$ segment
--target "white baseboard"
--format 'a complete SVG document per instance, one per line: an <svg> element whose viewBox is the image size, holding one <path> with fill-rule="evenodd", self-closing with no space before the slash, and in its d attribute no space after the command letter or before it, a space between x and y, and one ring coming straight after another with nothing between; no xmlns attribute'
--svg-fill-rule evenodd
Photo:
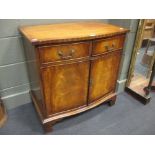
<svg viewBox="0 0 155 155"><path fill-rule="evenodd" d="M7 110L12 109L25 104L28 103L32 102L31 101L30 96L28 91L24 91L26 92L22 92L15 94L14 94L4 97L2 97L3 102Z"/></svg>
<svg viewBox="0 0 155 155"><path fill-rule="evenodd" d="M117 93L118 94L124 91L125 87L125 86L127 79L122 79L124 80L117 80L117 85L116 89Z"/></svg>

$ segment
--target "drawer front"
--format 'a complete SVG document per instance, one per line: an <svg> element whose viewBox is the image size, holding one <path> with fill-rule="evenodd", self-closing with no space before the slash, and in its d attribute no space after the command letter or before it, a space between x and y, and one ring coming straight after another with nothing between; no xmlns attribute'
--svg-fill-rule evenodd
<svg viewBox="0 0 155 155"><path fill-rule="evenodd" d="M111 51L116 50L123 48L124 41L125 39L125 35L120 35L122 36L117 36L110 38L99 40L94 41L93 44L93 48L92 55L102 54L102 53Z"/></svg>
<svg viewBox="0 0 155 155"><path fill-rule="evenodd" d="M43 46L38 48L39 52L39 55L41 64L57 61L61 61L66 60L80 58L89 56L89 46L90 46L89 42L85 42L87 43L77 43L69 44L59 45L47 46Z"/></svg>

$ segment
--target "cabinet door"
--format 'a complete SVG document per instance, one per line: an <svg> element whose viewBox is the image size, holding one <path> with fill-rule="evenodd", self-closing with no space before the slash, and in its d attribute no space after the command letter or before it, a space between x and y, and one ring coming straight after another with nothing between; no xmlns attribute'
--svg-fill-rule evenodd
<svg viewBox="0 0 155 155"><path fill-rule="evenodd" d="M89 103L90 103L105 96L107 94L115 91L115 87L118 73L119 68L119 64L121 55L121 52L120 51L116 51L103 55L104 56L93 58L95 59L91 61L91 69L90 76L89 99Z"/></svg>
<svg viewBox="0 0 155 155"><path fill-rule="evenodd" d="M69 110L81 107L82 106L86 106L87 104L88 81L89 67L89 63L87 59L86 61L80 62L73 62L70 64L64 64L53 66L47 67L42 69L42 78L44 93L44 98L46 106L47 111L47 115L51 115L57 113L63 112Z"/></svg>

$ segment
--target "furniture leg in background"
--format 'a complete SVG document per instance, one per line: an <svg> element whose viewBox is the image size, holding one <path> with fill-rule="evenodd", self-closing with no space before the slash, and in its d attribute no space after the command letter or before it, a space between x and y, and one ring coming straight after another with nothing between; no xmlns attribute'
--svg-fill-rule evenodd
<svg viewBox="0 0 155 155"><path fill-rule="evenodd" d="M152 71L149 82L148 86L144 88L144 90L147 96L148 95L150 94L150 91L155 91L155 84L153 84L153 80L155 75L155 60L152 68Z"/></svg>
<svg viewBox="0 0 155 155"><path fill-rule="evenodd" d="M0 127L2 127L6 121L7 119L6 108L5 110L4 103L3 105L1 98L0 100Z"/></svg>

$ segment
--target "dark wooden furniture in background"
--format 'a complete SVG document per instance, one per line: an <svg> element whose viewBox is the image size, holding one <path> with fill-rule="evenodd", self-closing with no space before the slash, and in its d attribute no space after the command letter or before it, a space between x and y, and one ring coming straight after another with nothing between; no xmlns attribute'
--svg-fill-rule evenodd
<svg viewBox="0 0 155 155"><path fill-rule="evenodd" d="M28 66L29 75L31 83L31 89L30 93L37 111L41 119L45 131L51 131L52 124L63 118L83 112L97 106L106 101L110 101L110 105L115 104L116 96L115 90L120 61L126 33L129 31L126 29L111 25L100 23L87 22L87 23L78 22L78 23L55 24L51 25L28 26L19 28L24 37L24 41ZM34 83L32 82L38 79L38 83Z"/></svg>
<svg viewBox="0 0 155 155"><path fill-rule="evenodd" d="M144 90L147 96L148 95L149 95L151 91L154 91L155 93L155 82L153 81L155 76L155 58L153 63L151 75L149 81L148 86L144 88Z"/></svg>
<svg viewBox="0 0 155 155"><path fill-rule="evenodd" d="M145 20L143 31L143 36L141 44L142 47L146 47L148 42L148 39L153 38L155 37L155 19L145 19L144 22Z"/></svg>
<svg viewBox="0 0 155 155"><path fill-rule="evenodd" d="M0 100L0 126L1 128L4 124L7 118L6 111L1 99Z"/></svg>
<svg viewBox="0 0 155 155"><path fill-rule="evenodd" d="M155 20L153 19L146 19L144 31L143 38L143 40L147 39L152 38L154 37L155 29Z"/></svg>

